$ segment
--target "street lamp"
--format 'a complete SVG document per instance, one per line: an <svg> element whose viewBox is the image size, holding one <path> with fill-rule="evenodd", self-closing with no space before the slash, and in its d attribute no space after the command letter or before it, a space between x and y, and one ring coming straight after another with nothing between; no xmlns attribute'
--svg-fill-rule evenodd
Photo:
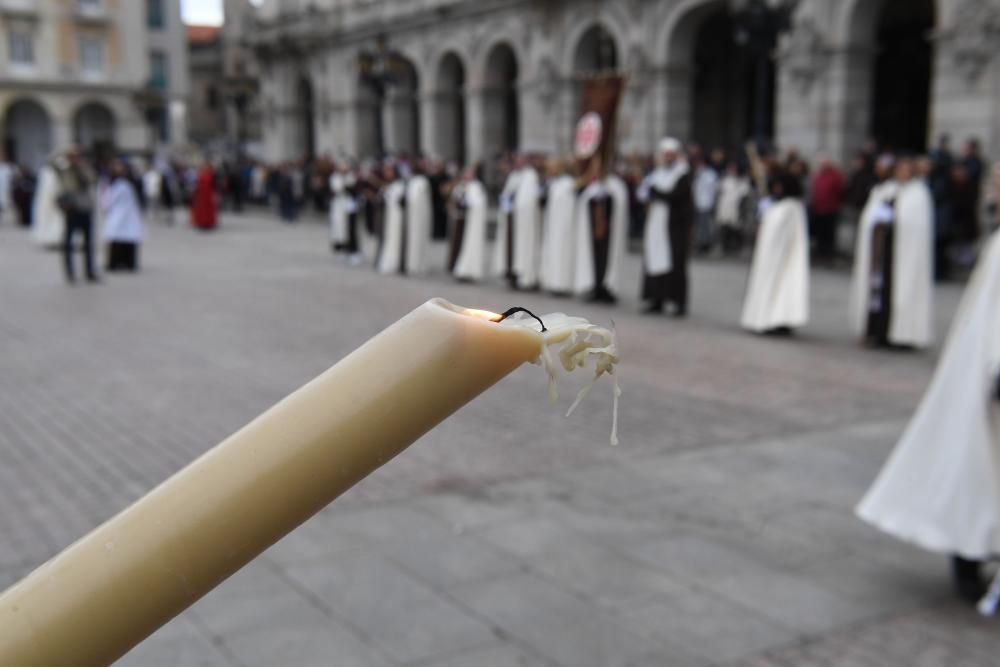
<svg viewBox="0 0 1000 667"><path fill-rule="evenodd" d="M388 89L398 83L406 67L406 62L402 56L389 48L385 36L380 36L376 38L374 49L362 50L357 57L357 65L361 81L369 86L375 95L378 109L376 124L376 152L380 158L385 154L383 118L382 109L385 103Z"/></svg>
<svg viewBox="0 0 1000 667"><path fill-rule="evenodd" d="M792 17L798 0L733 0L734 40L738 45L748 49L754 62L755 74L754 117L754 136L757 146L762 149L768 138L768 115L770 95L769 66L776 48L779 36L790 29L792 25Z"/></svg>

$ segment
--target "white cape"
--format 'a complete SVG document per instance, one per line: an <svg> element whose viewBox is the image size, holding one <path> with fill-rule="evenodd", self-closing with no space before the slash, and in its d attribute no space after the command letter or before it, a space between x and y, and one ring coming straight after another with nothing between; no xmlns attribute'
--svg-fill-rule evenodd
<svg viewBox="0 0 1000 667"><path fill-rule="evenodd" d="M809 242L806 211L800 199L785 198L769 208L761 223L755 245L746 295L741 318L741 326L758 333L781 327L801 327L807 323L809 316Z"/></svg>
<svg viewBox="0 0 1000 667"><path fill-rule="evenodd" d="M574 209L576 198L576 186L573 178L565 175L556 178L549 184L546 202L543 227L542 254L539 276L542 288L549 292L560 293L570 293L573 287L575 259L574 226Z"/></svg>
<svg viewBox="0 0 1000 667"><path fill-rule="evenodd" d="M933 204L929 190L922 181L912 180L901 187L895 182L884 183L873 189L859 221L850 303L850 318L856 334L863 335L866 329L869 310L872 230L877 220L877 212L884 203L894 199L893 264L889 341L895 344L927 347L932 341L933 249Z"/></svg>
<svg viewBox="0 0 1000 667"><path fill-rule="evenodd" d="M462 243L453 273L455 277L470 280L480 280L484 277L485 262L486 224L488 203L486 191L482 183L475 180L461 186L460 196L464 197L466 209L465 214L465 225L462 239Z"/></svg>
<svg viewBox="0 0 1000 667"><path fill-rule="evenodd" d="M1000 554L1000 404L991 397L1000 363L1000 233L993 233L963 297L933 379L911 422L872 486L855 511L862 519L897 537L931 550L981 561Z"/></svg>
<svg viewBox="0 0 1000 667"><path fill-rule="evenodd" d="M650 276L666 275L672 271L672 252L669 229L669 207L665 202L655 201L650 205L646 218L644 233L644 269L646 274ZM679 180L688 173L689 167L685 161L678 160L668 167L659 167L649 174L640 186L639 197L641 201L649 201L651 188L663 192L672 192Z"/></svg>
<svg viewBox="0 0 1000 667"><path fill-rule="evenodd" d="M578 294L586 294L594 290L594 264L592 230L589 201L593 197L605 191L611 198L612 204L609 237L608 261L604 277L604 287L613 294L619 294L619 281L627 240L627 226L629 201L627 185L618 176L610 175L603 181L588 188L580 196L577 207L575 228L576 234L576 253L574 291Z"/></svg>
<svg viewBox="0 0 1000 667"><path fill-rule="evenodd" d="M349 239L348 219L351 213L356 212L356 204L347 189L348 185L348 178L343 173L334 173L329 180L332 196L332 200L330 208L330 234L331 242L338 244L347 244Z"/></svg>
<svg viewBox="0 0 1000 667"><path fill-rule="evenodd" d="M499 205L497 214L496 238L494 247L493 268L494 275L505 279L508 269L507 263L508 247L508 232L512 221L514 196L517 190L521 174L521 170L514 170L509 173L499 198Z"/></svg>
<svg viewBox="0 0 1000 667"><path fill-rule="evenodd" d="M398 273L401 266L402 254L404 250L402 246L403 240L404 213L400 205L406 194L406 186L403 181L397 180L386 187L383 194L384 206L381 246L376 267L379 273L386 274Z"/></svg>
<svg viewBox="0 0 1000 667"><path fill-rule="evenodd" d="M119 178L103 188L100 194L100 211L102 219L102 240L109 242L140 243L143 239L143 216L135 190L132 184L126 178Z"/></svg>
<svg viewBox="0 0 1000 667"><path fill-rule="evenodd" d="M524 169L519 178L514 200L514 246L513 267L517 280L517 287L524 289L529 289L537 286L541 241L541 218L539 201L540 189L540 179L537 171L530 167Z"/></svg>
<svg viewBox="0 0 1000 667"><path fill-rule="evenodd" d="M422 175L417 175L408 180L406 187L406 222L407 228L406 267L407 274L418 275L425 273L428 268L428 249L430 238L433 212L429 179Z"/></svg>
<svg viewBox="0 0 1000 667"><path fill-rule="evenodd" d="M47 165L42 167L39 173L37 189L33 201L32 237L36 244L46 247L55 247L62 243L65 230L65 219L64 214L57 204L57 200L59 188L59 179L53 167Z"/></svg>

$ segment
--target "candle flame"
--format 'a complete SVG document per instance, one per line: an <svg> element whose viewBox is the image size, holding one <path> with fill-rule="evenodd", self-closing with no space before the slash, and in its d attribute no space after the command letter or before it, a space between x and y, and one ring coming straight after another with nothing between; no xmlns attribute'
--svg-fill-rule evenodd
<svg viewBox="0 0 1000 667"><path fill-rule="evenodd" d="M500 314L489 311L476 309L465 309L462 313L468 316L494 322L499 322L502 316Z"/></svg>

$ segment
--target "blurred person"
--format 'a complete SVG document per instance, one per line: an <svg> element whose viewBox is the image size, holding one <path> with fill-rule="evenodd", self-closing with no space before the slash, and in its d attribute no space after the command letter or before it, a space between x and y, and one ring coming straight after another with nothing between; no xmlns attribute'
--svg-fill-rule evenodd
<svg viewBox="0 0 1000 667"><path fill-rule="evenodd" d="M755 243L748 284L741 317L741 327L757 333L788 333L807 324L809 316L809 241L807 215L803 202L801 186L797 178L785 172L773 180L770 188L773 202L761 222Z"/></svg>
<svg viewBox="0 0 1000 667"><path fill-rule="evenodd" d="M853 157L845 191L845 203L856 213L860 213L866 204L872 188L877 184L878 179L875 173L874 162L865 151L858 151Z"/></svg>
<svg viewBox="0 0 1000 667"><path fill-rule="evenodd" d="M266 205L268 197L268 170L262 163L255 163L250 170L250 195L254 203Z"/></svg>
<svg viewBox="0 0 1000 667"><path fill-rule="evenodd" d="M447 190L447 185L450 180L444 161L437 159L423 160L423 171L430 184L430 191L433 215L432 213L431 238L438 240L448 239Z"/></svg>
<svg viewBox="0 0 1000 667"><path fill-rule="evenodd" d="M16 167L9 162L5 153L0 152L0 224L13 219L13 203L12 196L13 184L16 173Z"/></svg>
<svg viewBox="0 0 1000 667"><path fill-rule="evenodd" d="M380 194L383 209L379 234L379 247L377 255L376 266L379 273L385 274L406 273L407 245L406 213L407 199L407 186L395 164L389 163L384 166L382 177L383 184Z"/></svg>
<svg viewBox="0 0 1000 667"><path fill-rule="evenodd" d="M510 287L516 287L516 275L514 269L515 230L514 219L514 199L522 173L524 161L520 157L514 162L506 158L502 159L500 164L501 172L504 182L498 201L496 240L494 247L494 258L493 265L495 274L507 281Z"/></svg>
<svg viewBox="0 0 1000 667"><path fill-rule="evenodd" d="M547 180L542 229L543 234L539 277L541 288L555 295L568 296L573 292L575 264L576 242L574 230L577 189L574 178L569 175L566 162L553 156L546 163Z"/></svg>
<svg viewBox="0 0 1000 667"><path fill-rule="evenodd" d="M56 163L65 161L65 156L56 155L39 169L32 205L32 238L36 244L48 248L54 248L61 247L66 231L66 215L58 204L59 190L59 181Z"/></svg>
<svg viewBox="0 0 1000 667"><path fill-rule="evenodd" d="M406 227L405 260L406 273L413 275L421 275L428 271L428 259L434 214L430 179L423 173L423 163L418 163L411 167L411 175L406 182L406 205L405 223Z"/></svg>
<svg viewBox="0 0 1000 667"><path fill-rule="evenodd" d="M628 191L624 181L613 172L602 177L600 173L600 161L596 159L591 162L594 172L589 178L585 175L583 191L577 199L575 210L575 268L574 293L585 296L587 301L593 303L616 304L620 287L619 282L627 243Z"/></svg>
<svg viewBox="0 0 1000 667"><path fill-rule="evenodd" d="M827 154L819 155L817 171L812 181L810 201L811 225L811 235L816 241L816 256L823 261L832 261L836 255L837 228L844 198L844 183L842 175Z"/></svg>
<svg viewBox="0 0 1000 667"><path fill-rule="evenodd" d="M980 188L984 173L984 163L981 155L979 139L974 138L969 138L965 145L961 162L963 163L967 171L970 180L975 186L978 205L980 192Z"/></svg>
<svg viewBox="0 0 1000 667"><path fill-rule="evenodd" d="M513 219L514 235L513 258L514 288L522 290L533 290L539 287L538 273L539 269L541 242L541 210L540 203L542 194L541 179L537 166L529 155L525 154L520 159L518 180L513 202Z"/></svg>
<svg viewBox="0 0 1000 667"><path fill-rule="evenodd" d="M690 170L682 155L683 146L678 140L668 137L659 142L657 154L657 168L646 177L640 187L639 198L648 204L644 234L642 299L647 303L646 314L662 314L665 304L672 304L677 317L686 317L688 305L688 256L694 208Z"/></svg>
<svg viewBox="0 0 1000 667"><path fill-rule="evenodd" d="M874 189L860 221L850 303L851 320L856 332L870 344L882 347L926 347L932 342L933 250L933 199L924 181L916 176L912 158L901 158L896 162L892 180Z"/></svg>
<svg viewBox="0 0 1000 667"><path fill-rule="evenodd" d="M935 272L938 280L947 279L951 261L950 252L953 248L958 254L959 260L965 267L973 262L974 247L980 237L979 208L979 187L973 181L965 164L960 162L953 165L951 177L952 209L952 233L947 245L937 252L946 256L938 260L942 263L937 265L942 272Z"/></svg>
<svg viewBox="0 0 1000 667"><path fill-rule="evenodd" d="M66 279L71 284L76 282L73 257L74 239L77 234L82 235L85 271L88 281L95 282L99 280L94 267L93 242L93 219L96 178L94 173L84 160L80 148L73 146L61 157L53 161L57 183L56 203L65 215L65 232L63 236L62 251Z"/></svg>
<svg viewBox="0 0 1000 667"><path fill-rule="evenodd" d="M280 217L285 222L290 224L296 221L298 214L300 200L296 184L296 172L292 163L287 162L279 169L276 186Z"/></svg>
<svg viewBox="0 0 1000 667"><path fill-rule="evenodd" d="M751 193L752 188L749 178L741 174L738 164L731 160L725 168L725 174L720 182L719 193L715 211L715 221L720 231L722 250L725 255L735 254L739 253L742 247L745 227L743 214L744 203Z"/></svg>
<svg viewBox="0 0 1000 667"><path fill-rule="evenodd" d="M138 270L139 247L143 239L143 219L135 186L129 179L126 165L120 160L113 160L110 165L108 181L104 183L100 193L99 201L103 222L102 239L108 244L106 270L112 272L121 270L134 272Z"/></svg>
<svg viewBox="0 0 1000 667"><path fill-rule="evenodd" d="M151 217L158 216L161 208L162 198L161 190L162 186L163 178L155 163L150 165L142 172L141 183L141 187L148 211Z"/></svg>
<svg viewBox="0 0 1000 667"><path fill-rule="evenodd" d="M459 184L452 189L451 194L454 202L455 218L452 233L449 257L449 270L456 279L467 282L482 281L485 271L488 197L482 181L482 170L480 165L474 164L467 167L463 173Z"/></svg>
<svg viewBox="0 0 1000 667"><path fill-rule="evenodd" d="M718 173L706 162L700 149L693 148L690 152L690 167L692 171L692 186L695 209L695 222L696 248L699 254L707 254L711 252L715 243L715 232L713 222L713 217L718 191Z"/></svg>
<svg viewBox="0 0 1000 667"><path fill-rule="evenodd" d="M196 228L203 231L208 231L216 229L218 222L218 202L215 185L215 173L210 163L206 159L197 172L191 206L191 224Z"/></svg>
<svg viewBox="0 0 1000 667"><path fill-rule="evenodd" d="M1000 553L1000 478L997 474L997 462L1000 458L1000 327L1000 234L994 232L988 241L959 306L933 378L908 426L869 490L856 508L857 516L894 537L952 558L952 573L957 594L968 601L977 601L987 590L980 565ZM991 615L997 611L996 599L982 599L980 613Z"/></svg>
<svg viewBox="0 0 1000 667"><path fill-rule="evenodd" d="M358 220L358 192L356 174L349 164L345 162L335 167L330 177L329 189L331 193L330 212L331 249L336 253L346 253L352 265L359 264L362 260L359 237Z"/></svg>
<svg viewBox="0 0 1000 667"><path fill-rule="evenodd" d="M30 169L21 164L17 168L12 185L12 201L18 212L20 224L24 227L30 227L32 223L32 209L37 182L35 176Z"/></svg>

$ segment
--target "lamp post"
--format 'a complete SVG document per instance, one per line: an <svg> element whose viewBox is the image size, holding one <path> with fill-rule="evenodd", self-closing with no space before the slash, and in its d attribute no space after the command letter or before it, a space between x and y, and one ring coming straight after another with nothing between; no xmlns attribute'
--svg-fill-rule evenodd
<svg viewBox="0 0 1000 667"><path fill-rule="evenodd" d="M378 109L375 127L375 135L376 151L379 158L385 155L385 140L384 123L382 110L386 100L388 89L397 84L405 65L403 58L397 53L389 49L385 36L378 36L375 41L375 48L363 50L356 56L360 80L370 87L375 96Z"/></svg>
<svg viewBox="0 0 1000 667"><path fill-rule="evenodd" d="M763 149L768 137L768 121L770 101L770 72L769 67L774 54L779 36L791 28L793 14L798 0L733 0L734 39L737 44L748 49L753 60L755 81L754 100L754 138L758 148Z"/></svg>

